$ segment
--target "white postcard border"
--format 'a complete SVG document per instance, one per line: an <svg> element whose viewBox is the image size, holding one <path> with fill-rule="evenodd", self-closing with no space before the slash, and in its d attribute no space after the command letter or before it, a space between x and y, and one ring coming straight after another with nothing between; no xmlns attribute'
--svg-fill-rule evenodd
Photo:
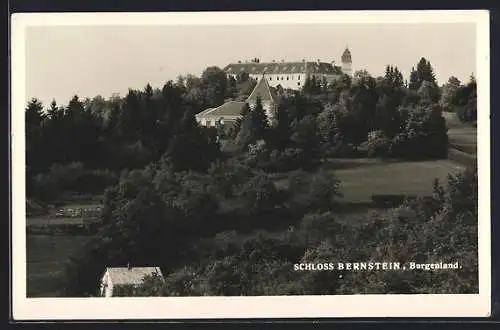
<svg viewBox="0 0 500 330"><path fill-rule="evenodd" d="M489 316L491 307L490 178L490 152L489 95L490 91L489 62L489 12L483 11L429 11L295 12L140 13L57 13L15 14L11 16L12 104L12 271L13 316L15 320L127 319L271 318L342 317L474 317ZM456 23L477 23L477 42L478 130L479 212L479 294L471 295L362 295L336 296L202 297L131 298L26 298L25 170L25 145L24 126L25 88L25 30L27 26L110 25L184 25L299 24L349 24Z"/></svg>

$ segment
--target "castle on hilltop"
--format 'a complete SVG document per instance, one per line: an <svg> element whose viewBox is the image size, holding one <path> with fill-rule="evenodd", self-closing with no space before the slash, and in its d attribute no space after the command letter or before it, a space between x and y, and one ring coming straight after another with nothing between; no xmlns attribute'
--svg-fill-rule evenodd
<svg viewBox="0 0 500 330"><path fill-rule="evenodd" d="M352 76L352 60L350 50L346 47L341 58L342 66L336 66L334 62L328 63L318 60L315 62L308 62L304 60L301 62L285 62L277 63L274 61L270 63L260 63L260 59L255 59L248 63L240 63L228 64L223 70L227 75L236 79L238 75L245 73L251 78L258 82L250 94L246 101L228 100L218 107L206 109L195 116L198 123L203 126L212 127L230 126L234 124L237 119L241 117L241 112L246 103L252 111L255 107L259 97L269 122L273 121L278 99L277 92L277 87L280 86L284 89L300 90L304 85L307 78L314 78L323 82L330 83L338 79L344 74Z"/></svg>
<svg viewBox="0 0 500 330"><path fill-rule="evenodd" d="M302 88L305 82L308 77L314 77L315 79L330 83L340 78L343 74L352 75L352 58L350 50L346 47L341 57L341 66L336 66L335 61L329 62L322 62L318 59L317 61L285 62L283 59L281 62L272 61L272 62L261 63L259 59L253 59L252 61L243 63L240 61L236 63L231 63L224 67L223 71L229 76L235 78L242 73L246 73L252 78L258 81L265 75L268 82L271 87L277 87L278 85L285 89L291 89L298 90Z"/></svg>

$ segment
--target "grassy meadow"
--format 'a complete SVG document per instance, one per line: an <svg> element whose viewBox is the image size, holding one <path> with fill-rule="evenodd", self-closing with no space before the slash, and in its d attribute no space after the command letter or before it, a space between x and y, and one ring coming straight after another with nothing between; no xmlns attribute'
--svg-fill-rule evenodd
<svg viewBox="0 0 500 330"><path fill-rule="evenodd" d="M87 242L93 237L90 235L59 233L45 234L35 233L27 233L26 239L27 265L27 297L56 297L60 295L61 283L64 279L64 273L65 265L69 257L83 246ZM64 204L46 214L26 217L26 227L41 227L48 226L52 228L57 228L64 225L75 225L95 222L100 220L94 217L78 216L80 217L61 216L55 217L55 211L63 209L89 208L101 205L98 197L93 196L84 198L66 198L60 203Z"/></svg>
<svg viewBox="0 0 500 330"><path fill-rule="evenodd" d="M424 196L432 194L433 183L436 177L442 182L446 180L448 175L455 173L463 169L462 166L454 162L446 160L432 161L400 162L396 161L382 161L374 159L331 159L324 166L332 170L341 182L340 190L344 196L339 200L348 203L370 203L372 195L381 194L395 195L399 194L419 196ZM277 187L285 187L288 183L288 178L282 178L276 181Z"/></svg>
<svg viewBox="0 0 500 330"><path fill-rule="evenodd" d="M477 127L474 125L461 123L458 119L455 113L448 113L444 112L443 115L446 121L450 146L459 150L460 151L474 155L478 154L477 153Z"/></svg>
<svg viewBox="0 0 500 330"><path fill-rule="evenodd" d="M69 257L92 238L91 236L55 235L35 235L31 234L26 236L27 260L27 297L56 297L60 295L61 283L64 279L64 274L65 264Z"/></svg>
<svg viewBox="0 0 500 330"><path fill-rule="evenodd" d="M451 146L463 152L475 155L477 154L477 127L465 126L463 127L451 128L448 132L449 142Z"/></svg>

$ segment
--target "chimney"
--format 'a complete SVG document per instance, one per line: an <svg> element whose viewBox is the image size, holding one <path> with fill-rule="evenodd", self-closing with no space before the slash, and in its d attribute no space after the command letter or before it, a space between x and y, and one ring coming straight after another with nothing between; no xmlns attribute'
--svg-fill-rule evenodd
<svg viewBox="0 0 500 330"><path fill-rule="evenodd" d="M130 270L131 270L132 266L131 268L131 265L129 261L127 264L127 269Z"/></svg>
<svg viewBox="0 0 500 330"><path fill-rule="evenodd" d="M272 63L275 63L275 60L273 58Z"/></svg>
<svg viewBox="0 0 500 330"><path fill-rule="evenodd" d="M284 59L283 60L282 58L281 63L284 63Z"/></svg>
<svg viewBox="0 0 500 330"><path fill-rule="evenodd" d="M320 63L320 59L317 59L317 63L319 64Z"/></svg>

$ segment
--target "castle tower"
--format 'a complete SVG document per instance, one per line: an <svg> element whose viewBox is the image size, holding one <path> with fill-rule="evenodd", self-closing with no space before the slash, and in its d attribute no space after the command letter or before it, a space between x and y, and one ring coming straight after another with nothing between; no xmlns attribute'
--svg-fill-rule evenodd
<svg viewBox="0 0 500 330"><path fill-rule="evenodd" d="M343 73L348 75L351 76L352 76L352 59L350 50L349 50L347 46L341 58L342 65L342 69Z"/></svg>
<svg viewBox="0 0 500 330"><path fill-rule="evenodd" d="M261 100L263 108L266 113L269 122L272 122L274 118L274 114L277 100L277 96L274 89L270 87L265 75L265 73L263 73L257 84L246 101L249 105L251 109L254 109L258 96Z"/></svg>

